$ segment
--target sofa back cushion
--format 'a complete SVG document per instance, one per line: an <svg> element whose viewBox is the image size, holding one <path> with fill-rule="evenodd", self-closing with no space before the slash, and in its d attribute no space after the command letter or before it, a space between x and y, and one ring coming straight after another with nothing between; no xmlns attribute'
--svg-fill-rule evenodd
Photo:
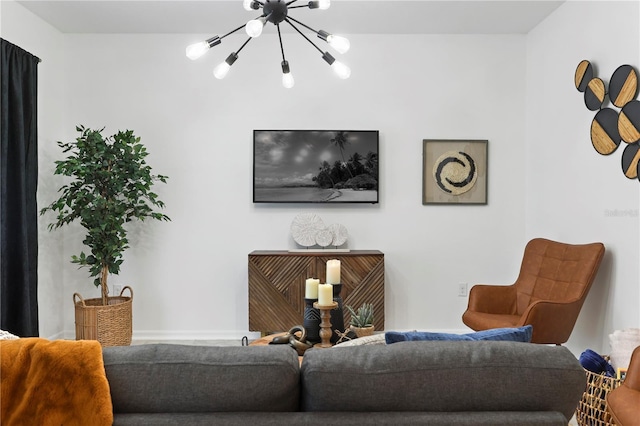
<svg viewBox="0 0 640 426"><path fill-rule="evenodd" d="M153 344L124 347L108 347L103 349L104 364L113 402L114 413L181 413L251 411L281 412L299 410L299 363L297 355L288 345L263 347L223 347Z"/></svg>
<svg viewBox="0 0 640 426"><path fill-rule="evenodd" d="M413 411L454 412L477 411L555 411L563 414L569 421L585 388L585 374L576 358L565 348L514 342L478 341L412 341L386 345L349 347L339 350L307 350L301 368L301 408L306 411L351 411L364 412L387 411Z"/></svg>

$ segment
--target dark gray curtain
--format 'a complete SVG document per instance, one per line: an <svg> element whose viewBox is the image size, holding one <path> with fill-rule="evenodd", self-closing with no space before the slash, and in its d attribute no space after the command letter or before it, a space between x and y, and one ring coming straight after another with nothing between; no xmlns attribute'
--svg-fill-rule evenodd
<svg viewBox="0 0 640 426"><path fill-rule="evenodd" d="M0 268L1 281L0 294L0 328L22 337L38 335L37 272L38 247L37 242L37 210L36 195L38 170L37 165L37 70L38 58L1 38L0 66L1 98L0 137L0 233L1 245Z"/></svg>

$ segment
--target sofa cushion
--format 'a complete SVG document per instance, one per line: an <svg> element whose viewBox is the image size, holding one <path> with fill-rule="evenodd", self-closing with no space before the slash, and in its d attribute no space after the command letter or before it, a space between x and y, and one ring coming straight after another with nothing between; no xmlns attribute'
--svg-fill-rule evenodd
<svg viewBox="0 0 640 426"><path fill-rule="evenodd" d="M547 426L567 426L566 420L562 414L550 411L528 412L478 412L468 413L426 412L378 412L374 413L342 412L328 412L289 412L273 413L245 412L223 413L177 413L119 414L115 416L114 426L210 426L214 425L235 426L245 426L249 425L270 426L295 425L318 426L336 425L343 426L413 426L418 425L441 426Z"/></svg>
<svg viewBox="0 0 640 426"><path fill-rule="evenodd" d="M482 340L501 341L530 342L532 335L532 326L528 325L523 327L511 328L499 328L464 334L457 334L413 331L407 332L389 332L385 333L385 339L387 344L397 343L403 341L475 341Z"/></svg>
<svg viewBox="0 0 640 426"><path fill-rule="evenodd" d="M288 345L276 346L224 347L153 344L124 347L108 347L103 349L104 364L110 388L115 413L180 413L250 411L276 412L281 411L297 411L299 403L299 362L296 353Z"/></svg>
<svg viewBox="0 0 640 426"><path fill-rule="evenodd" d="M313 349L306 351L301 368L301 408L306 411L342 411L365 412L393 411L432 412L519 411L557 411L569 421L585 389L586 377L580 364L567 348L515 342L471 341L452 342L448 341L404 342L395 344L348 347L340 350Z"/></svg>

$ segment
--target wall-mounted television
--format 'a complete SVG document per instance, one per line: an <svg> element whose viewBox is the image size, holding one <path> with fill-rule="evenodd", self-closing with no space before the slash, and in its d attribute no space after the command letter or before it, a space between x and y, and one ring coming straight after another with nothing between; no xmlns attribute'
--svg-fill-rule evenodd
<svg viewBox="0 0 640 426"><path fill-rule="evenodd" d="M379 155L379 131L373 130L254 130L253 139L254 154L253 181L253 203L379 203L378 169Z"/></svg>

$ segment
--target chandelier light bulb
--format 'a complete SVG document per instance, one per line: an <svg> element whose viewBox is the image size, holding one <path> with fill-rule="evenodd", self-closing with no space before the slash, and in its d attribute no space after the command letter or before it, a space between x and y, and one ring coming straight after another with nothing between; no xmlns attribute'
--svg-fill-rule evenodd
<svg viewBox="0 0 640 426"><path fill-rule="evenodd" d="M205 54L210 48L209 44L205 41L201 42L190 45L186 48L186 55L189 59L194 60L199 58Z"/></svg>
<svg viewBox="0 0 640 426"><path fill-rule="evenodd" d="M282 76L282 83L285 88L291 88L293 87L295 83L293 75L289 72L290 73L283 73Z"/></svg>
<svg viewBox="0 0 640 426"><path fill-rule="evenodd" d="M247 35L253 38L261 36L262 31L267 18L261 17L260 18L247 22L245 28Z"/></svg>
<svg viewBox="0 0 640 426"><path fill-rule="evenodd" d="M342 79L346 79L350 77L351 71L349 67L339 61L335 60L331 65L331 67L337 75L338 77Z"/></svg>
<svg viewBox="0 0 640 426"><path fill-rule="evenodd" d="M244 9L248 11L252 11L257 9L257 7L253 8L255 0L243 0L243 5Z"/></svg>
<svg viewBox="0 0 640 426"><path fill-rule="evenodd" d="M348 39L344 37L340 36L332 35L327 36L327 41L331 47L341 54L346 53L350 48L350 43Z"/></svg>
<svg viewBox="0 0 640 426"><path fill-rule="evenodd" d="M309 1L308 6L311 9L318 9L325 10L329 8L330 6L330 0L316 0L314 1Z"/></svg>
<svg viewBox="0 0 640 426"><path fill-rule="evenodd" d="M230 65L225 61L215 67L213 71L214 76L218 79L223 79L228 73L230 69Z"/></svg>
<svg viewBox="0 0 640 426"><path fill-rule="evenodd" d="M288 61L284 60L283 60L281 64L282 70L282 83L285 88L291 88L295 85L294 79L290 71L290 67Z"/></svg>
<svg viewBox="0 0 640 426"><path fill-rule="evenodd" d="M238 58L237 54L234 52L229 55L224 61L214 68L213 73L215 77L219 79L223 79L228 73L231 66Z"/></svg>
<svg viewBox="0 0 640 426"><path fill-rule="evenodd" d="M323 56L322 56L325 61L329 64L334 71L341 79L346 79L350 77L351 71L349 67L342 63L338 61L328 52L324 52Z"/></svg>

